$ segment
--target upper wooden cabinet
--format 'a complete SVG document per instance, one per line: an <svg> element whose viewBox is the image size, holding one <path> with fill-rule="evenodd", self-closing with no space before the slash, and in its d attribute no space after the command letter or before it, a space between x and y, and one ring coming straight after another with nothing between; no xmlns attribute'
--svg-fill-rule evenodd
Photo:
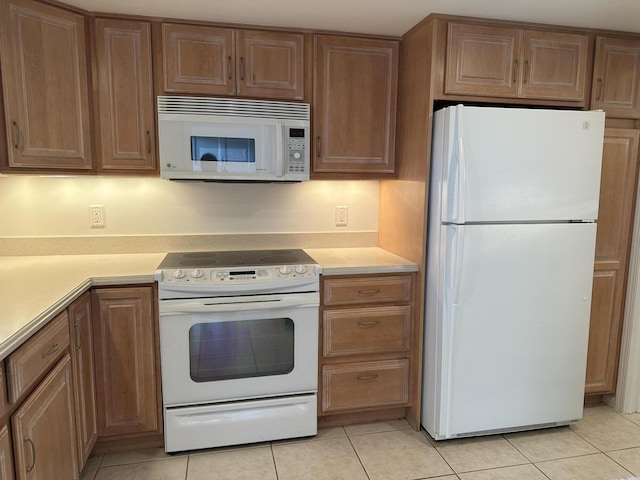
<svg viewBox="0 0 640 480"><path fill-rule="evenodd" d="M314 40L314 64L313 127L314 134L313 173L356 174L360 178L367 175L381 176L395 173L395 136L398 70L398 41L325 35L316 35Z"/></svg>
<svg viewBox="0 0 640 480"><path fill-rule="evenodd" d="M300 100L304 99L304 34L273 32L174 24L163 24L164 90L168 93L205 94L216 95L235 95L281 99Z"/></svg>
<svg viewBox="0 0 640 480"><path fill-rule="evenodd" d="M2 165L3 169L13 169L26 171L69 170L82 171L92 169L89 117L89 108L84 17L54 6L30 0L7 0L0 4L1 26L1 51L6 124L6 132L8 139L8 161Z"/></svg>
<svg viewBox="0 0 640 480"><path fill-rule="evenodd" d="M451 22L448 27L445 74L445 94L456 94L501 97L540 99L581 102L585 100L590 47L590 38L586 35Z"/></svg>
<svg viewBox="0 0 640 480"><path fill-rule="evenodd" d="M95 23L96 37L96 58L98 77L98 95L100 154L97 171L122 172L155 172L157 168L155 149L155 121L151 53L151 32L149 23L123 20L97 19Z"/></svg>
<svg viewBox="0 0 640 480"><path fill-rule="evenodd" d="M591 102L591 108L604 110L608 117L621 118L640 118L640 39L633 39L598 37L596 43L596 51Z"/></svg>

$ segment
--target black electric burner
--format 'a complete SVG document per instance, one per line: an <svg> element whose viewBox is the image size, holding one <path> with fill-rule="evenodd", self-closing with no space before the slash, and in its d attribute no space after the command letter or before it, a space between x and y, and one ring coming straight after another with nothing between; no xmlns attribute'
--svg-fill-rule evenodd
<svg viewBox="0 0 640 480"><path fill-rule="evenodd" d="M315 260L301 249L279 249L277 250L226 251L185 252L171 253L167 254L157 269L196 268L206 268L248 266L265 266L315 264Z"/></svg>

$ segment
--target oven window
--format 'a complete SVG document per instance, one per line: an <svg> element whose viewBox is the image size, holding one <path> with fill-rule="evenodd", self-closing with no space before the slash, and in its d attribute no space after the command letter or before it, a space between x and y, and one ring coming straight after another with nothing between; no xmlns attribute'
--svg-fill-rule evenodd
<svg viewBox="0 0 640 480"><path fill-rule="evenodd" d="M251 138L237 138L215 137L191 136L191 152L193 161L232 162L255 163L255 139Z"/></svg>
<svg viewBox="0 0 640 480"><path fill-rule="evenodd" d="M288 318L249 320L194 324L189 331L190 371L191 380L201 382L286 374L292 372L294 365L294 322Z"/></svg>

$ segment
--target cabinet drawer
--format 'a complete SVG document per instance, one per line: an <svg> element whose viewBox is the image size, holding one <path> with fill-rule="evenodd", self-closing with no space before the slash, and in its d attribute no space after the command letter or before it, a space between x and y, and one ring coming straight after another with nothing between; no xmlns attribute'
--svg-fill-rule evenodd
<svg viewBox="0 0 640 480"><path fill-rule="evenodd" d="M383 353L392 352L405 352L409 350L411 307L407 305L401 306L391 306L334 310L327 310L323 312L323 356L330 357L348 355Z"/></svg>
<svg viewBox="0 0 640 480"><path fill-rule="evenodd" d="M412 297L411 279L410 275L365 277L357 278L333 278L324 280L323 295L323 304L327 306L351 304L403 302L408 302Z"/></svg>
<svg viewBox="0 0 640 480"><path fill-rule="evenodd" d="M408 376L409 364L408 360L398 360L339 365L323 366L322 371L322 411L326 412L373 407L399 406L408 404Z"/></svg>
<svg viewBox="0 0 640 480"><path fill-rule="evenodd" d="M67 349L69 344L68 315L65 311L59 315L49 324L33 336L18 349L8 357L6 364L9 402L13 403L43 375L49 370Z"/></svg>

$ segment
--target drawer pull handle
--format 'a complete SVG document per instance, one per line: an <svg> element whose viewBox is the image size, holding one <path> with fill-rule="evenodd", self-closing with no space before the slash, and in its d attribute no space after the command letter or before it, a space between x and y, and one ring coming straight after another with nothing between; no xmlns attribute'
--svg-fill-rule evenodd
<svg viewBox="0 0 640 480"><path fill-rule="evenodd" d="M529 64L528 60L525 60L524 63L524 76L523 83L526 84L528 83L529 77Z"/></svg>
<svg viewBox="0 0 640 480"><path fill-rule="evenodd" d="M228 78L230 81L233 77L232 64L232 57L230 56L228 56Z"/></svg>
<svg viewBox="0 0 640 480"><path fill-rule="evenodd" d="M241 56L240 59L240 80L243 81L245 80L245 68L244 57Z"/></svg>
<svg viewBox="0 0 640 480"><path fill-rule="evenodd" d="M148 155L150 155L152 150L152 148L150 130L147 130L146 133L147 152Z"/></svg>
<svg viewBox="0 0 640 480"><path fill-rule="evenodd" d="M376 295L380 293L380 289L373 289L371 290L360 290L358 291L359 295L364 296L372 296Z"/></svg>
<svg viewBox="0 0 640 480"><path fill-rule="evenodd" d="M358 381L373 381L377 379L378 378L378 374L374 374L363 375L359 375L356 377Z"/></svg>
<svg viewBox="0 0 640 480"><path fill-rule="evenodd" d="M322 145L320 136L317 136L316 141L316 152L317 158L320 158L321 156L321 147Z"/></svg>
<svg viewBox="0 0 640 480"><path fill-rule="evenodd" d="M512 79L512 83L515 83L517 79L518 67L518 59L515 59L514 62Z"/></svg>
<svg viewBox="0 0 640 480"><path fill-rule="evenodd" d="M58 351L59 347L58 343L54 343L49 349L49 350L43 353L42 356L43 359L48 357Z"/></svg>
<svg viewBox="0 0 640 480"><path fill-rule="evenodd" d="M25 471L30 472L34 469L36 461L36 451L35 446L33 442L29 437L25 437L24 439L24 443L28 443L30 446L32 454L32 463Z"/></svg>
<svg viewBox="0 0 640 480"><path fill-rule="evenodd" d="M379 321L359 321L358 324L358 326L365 328L370 328L378 325L379 323Z"/></svg>

